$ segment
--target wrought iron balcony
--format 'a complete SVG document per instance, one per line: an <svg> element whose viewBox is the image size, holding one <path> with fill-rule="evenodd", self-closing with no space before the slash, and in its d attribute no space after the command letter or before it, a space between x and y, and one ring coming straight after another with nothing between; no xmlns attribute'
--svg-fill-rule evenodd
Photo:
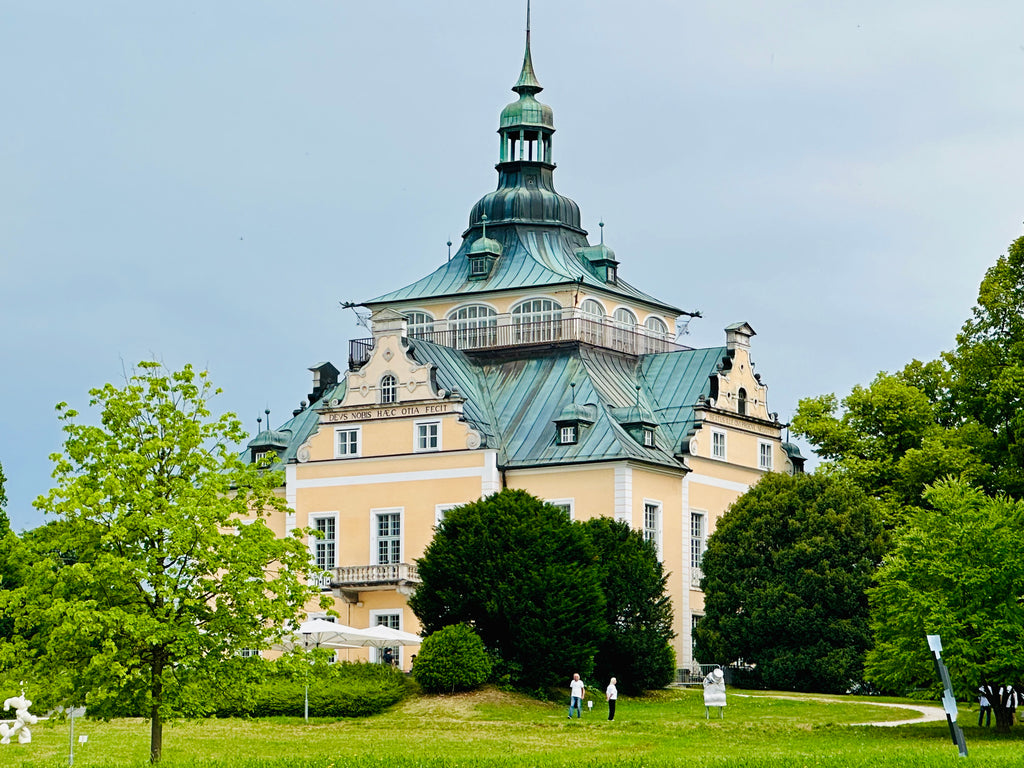
<svg viewBox="0 0 1024 768"><path fill-rule="evenodd" d="M615 350L627 354L638 355L688 350L692 348L673 342L667 335L650 330L641 326L620 324L608 318L599 318L569 310L552 313L552 318L519 323L510 315L501 315L469 321L455 320L450 321L438 320L428 325L412 326L408 332L408 337L425 340L442 346L468 351L496 350L574 342ZM350 341L349 361L351 369L357 369L368 361L373 347L373 339L357 339Z"/></svg>

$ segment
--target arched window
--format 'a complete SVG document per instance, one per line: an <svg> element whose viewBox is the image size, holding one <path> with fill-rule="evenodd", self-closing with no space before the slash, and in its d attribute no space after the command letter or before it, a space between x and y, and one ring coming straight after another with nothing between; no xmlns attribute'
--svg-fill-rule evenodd
<svg viewBox="0 0 1024 768"><path fill-rule="evenodd" d="M619 350L635 354L637 352L635 328L637 324L637 319L634 313L627 308L621 307L615 310L613 317L614 321L612 336L612 347Z"/></svg>
<svg viewBox="0 0 1024 768"><path fill-rule="evenodd" d="M644 325L647 333L644 346L647 353L657 353L667 351L667 346L665 342L668 340L668 326L659 316L651 315L646 320Z"/></svg>
<svg viewBox="0 0 1024 768"><path fill-rule="evenodd" d="M647 330L662 337L666 336L668 333L668 325L660 318L651 314L644 323Z"/></svg>
<svg viewBox="0 0 1024 768"><path fill-rule="evenodd" d="M525 343L554 340L561 337L561 306L550 299L532 299L520 303L511 309L511 318L514 329L514 340L518 343Z"/></svg>
<svg viewBox="0 0 1024 768"><path fill-rule="evenodd" d="M414 337L424 336L434 331L434 318L430 315L421 311L412 311L405 314L407 322L407 336Z"/></svg>
<svg viewBox="0 0 1024 768"><path fill-rule="evenodd" d="M739 388L737 395L737 412L741 415L745 415L747 410L747 391L743 388Z"/></svg>
<svg viewBox="0 0 1024 768"><path fill-rule="evenodd" d="M593 299L585 299L580 306L581 319L580 324L580 340L586 343L597 345L603 344L605 330L603 323L606 316L605 309L601 303Z"/></svg>
<svg viewBox="0 0 1024 768"><path fill-rule="evenodd" d="M620 308L616 309L614 315L614 320L622 325L635 326L637 323L636 315L630 310L621 306Z"/></svg>
<svg viewBox="0 0 1024 768"><path fill-rule="evenodd" d="M485 305L468 305L454 311L448 315L450 329L454 331L455 347L459 349L470 349L496 345L497 335L497 314L495 310Z"/></svg>
<svg viewBox="0 0 1024 768"><path fill-rule="evenodd" d="M387 374L381 378L379 387L380 393L380 404L392 404L397 402L397 389L398 387L396 378L392 374Z"/></svg>

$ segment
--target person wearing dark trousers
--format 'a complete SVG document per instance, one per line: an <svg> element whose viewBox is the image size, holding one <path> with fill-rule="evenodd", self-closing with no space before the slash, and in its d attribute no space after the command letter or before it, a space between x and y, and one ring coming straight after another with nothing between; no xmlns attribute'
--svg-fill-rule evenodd
<svg viewBox="0 0 1024 768"><path fill-rule="evenodd" d="M985 721L984 726L988 728L991 724L992 707L985 693L985 685L983 684L979 689L979 727L983 726L983 718Z"/></svg>
<svg viewBox="0 0 1024 768"><path fill-rule="evenodd" d="M614 718L617 698L616 678L612 677L606 691L606 698L609 708L608 720L613 722Z"/></svg>

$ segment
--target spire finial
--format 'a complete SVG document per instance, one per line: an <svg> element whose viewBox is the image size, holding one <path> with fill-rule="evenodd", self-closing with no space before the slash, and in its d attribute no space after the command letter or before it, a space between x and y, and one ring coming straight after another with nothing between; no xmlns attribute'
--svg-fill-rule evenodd
<svg viewBox="0 0 1024 768"><path fill-rule="evenodd" d="M574 381L570 383L571 391L571 399L573 406L575 403L575 390L576 384Z"/></svg>
<svg viewBox="0 0 1024 768"><path fill-rule="evenodd" d="M603 245L604 243L604 228L605 224L602 217L602 219L599 223L600 231L600 244Z"/></svg>
<svg viewBox="0 0 1024 768"><path fill-rule="evenodd" d="M451 252L452 240L449 238L447 242L448 252L448 260L450 263L451 259Z"/></svg>
<svg viewBox="0 0 1024 768"><path fill-rule="evenodd" d="M486 238L486 225L488 218L486 214L481 215L482 233L482 238Z"/></svg>
<svg viewBox="0 0 1024 768"><path fill-rule="evenodd" d="M537 80L533 69L531 51L531 45L530 0L527 1L526 45L523 66L518 80L512 90L522 95L527 94L534 94L541 91L542 87Z"/></svg>

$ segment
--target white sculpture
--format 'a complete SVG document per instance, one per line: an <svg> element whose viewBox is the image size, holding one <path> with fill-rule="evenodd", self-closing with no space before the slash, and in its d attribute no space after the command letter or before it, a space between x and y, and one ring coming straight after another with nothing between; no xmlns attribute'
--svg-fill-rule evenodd
<svg viewBox="0 0 1024 768"><path fill-rule="evenodd" d="M16 717L11 726L6 723L0 723L0 744L10 744L12 735L18 734L18 744L27 744L31 742L31 732L28 726L35 725L38 721L37 716L30 714L28 710L32 702L26 698L23 689L21 695L4 700L3 709L7 711L14 707Z"/></svg>
<svg viewBox="0 0 1024 768"><path fill-rule="evenodd" d="M706 718L709 718L709 713L710 707L719 707L720 713L720 717L724 719L724 708L726 705L726 692L723 672L720 668L716 668L705 677L703 682L704 690L704 698Z"/></svg>

